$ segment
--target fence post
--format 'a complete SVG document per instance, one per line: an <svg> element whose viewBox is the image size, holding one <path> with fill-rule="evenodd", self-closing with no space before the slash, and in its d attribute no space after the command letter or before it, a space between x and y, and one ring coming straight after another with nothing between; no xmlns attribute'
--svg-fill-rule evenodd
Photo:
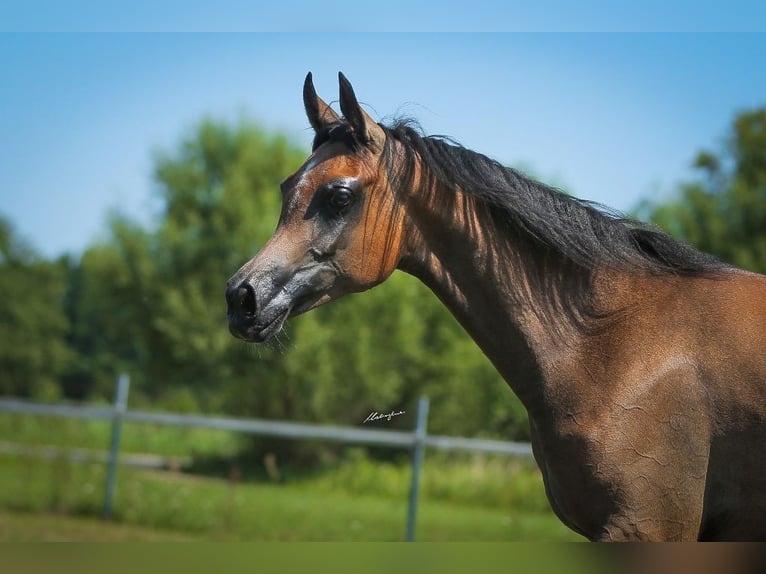
<svg viewBox="0 0 766 574"><path fill-rule="evenodd" d="M410 488L405 539L407 541L414 541L415 537L415 526L417 510L420 477L425 450L425 442L427 431L427 422L429 407L429 399L425 396L420 396L418 403L416 417L415 440L413 451L413 461L412 476Z"/></svg>
<svg viewBox="0 0 766 574"><path fill-rule="evenodd" d="M121 438L121 433L123 420L127 407L129 387L129 376L123 372L118 378L114 404L114 412L112 420L112 428L109 455L108 455L104 502L103 509L103 518L110 518L112 513L114 492L115 492L117 467Z"/></svg>

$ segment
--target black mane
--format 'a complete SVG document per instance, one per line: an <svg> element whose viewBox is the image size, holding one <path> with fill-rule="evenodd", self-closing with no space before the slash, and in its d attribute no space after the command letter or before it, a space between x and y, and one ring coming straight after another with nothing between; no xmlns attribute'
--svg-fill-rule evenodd
<svg viewBox="0 0 766 574"><path fill-rule="evenodd" d="M423 190L460 191L487 205L497 227L513 238L513 245L527 245L527 249L519 249L528 282L515 295L521 304L530 304L532 309L555 330L560 327L555 317L566 316L575 327L585 330L597 330L626 313L628 309L594 309L592 296L593 282L597 269L609 268L628 273L647 273L660 275L722 278L732 267L716 258L676 239L655 226L626 217L599 204L576 198L536 181L481 154L470 150L443 136L425 136L412 120L400 120L389 126L379 124L387 135L381 159L381 169L386 170L391 186L417 186ZM314 150L327 141L341 141L355 151L366 145L357 140L350 124L339 122L319 130L314 141ZM454 194L442 194L446 203Z"/></svg>
<svg viewBox="0 0 766 574"><path fill-rule="evenodd" d="M657 227L625 216L600 204L572 197L556 189L534 180L481 154L467 149L444 136L424 136L411 120L401 120L390 126L380 125L389 137L383 158L398 184L411 183L418 160L430 179L444 187L471 195L490 206L497 220L517 231L525 232L533 239L575 264L591 270L599 264L622 269L686 275L714 274L731 268L718 259L674 238ZM348 123L335 123L315 134L313 150L328 141L341 141L353 149L360 147ZM404 153L403 162L397 166L392 155L396 153L390 140L400 143Z"/></svg>
<svg viewBox="0 0 766 574"><path fill-rule="evenodd" d="M687 275L715 274L729 268L725 263L678 240L656 227L624 216L599 204L575 198L530 178L487 157L463 147L448 138L424 135L408 121L400 121L388 127L383 126L389 138L399 143L404 151L403 163L395 170L398 181L411 181L418 160L429 177L441 186L471 195L490 206L497 222L513 231L524 233L543 246L578 266L591 271L597 266L608 266L627 271L643 270L648 272ZM391 146L383 155L396 153Z"/></svg>

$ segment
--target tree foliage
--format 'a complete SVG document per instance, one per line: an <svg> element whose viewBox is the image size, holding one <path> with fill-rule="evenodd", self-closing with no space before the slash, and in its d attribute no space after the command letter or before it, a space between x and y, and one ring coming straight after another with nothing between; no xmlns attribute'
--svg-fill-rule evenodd
<svg viewBox="0 0 766 574"><path fill-rule="evenodd" d="M665 202L645 202L639 206L639 215L659 225L703 250L712 253L737 266L766 274L766 107L738 114L729 133L719 152L700 151L693 164L700 175L696 180L682 185L673 199Z"/></svg>
<svg viewBox="0 0 766 574"><path fill-rule="evenodd" d="M127 370L132 379L131 403L175 410L218 412L232 415L359 425L371 411L406 410L408 414L386 423L388 428L412 427L417 396L423 393L431 398L430 432L516 439L528 438L527 415L504 381L438 300L415 278L399 273L369 292L348 297L291 320L276 345L256 347L237 341L228 333L223 292L227 278L265 243L276 225L280 209L279 182L298 167L307 154L282 136L268 133L253 124L204 121L172 150L156 156L155 188L162 209L151 224L141 224L117 212L110 215L108 239L89 247L78 260L43 261L18 239L8 222L0 219L0 338L0 393L40 397L59 387L71 399L111 399L117 373ZM766 108L738 115L722 150L697 154L698 180L682 185L671 202L643 202L638 213L701 248L745 268L766 272Z"/></svg>
<svg viewBox="0 0 766 574"><path fill-rule="evenodd" d="M63 309L66 286L66 261L49 262L42 259L20 239L7 219L0 217L0 311L0 393L39 398L56 397L56 386L60 376L67 370L70 357L70 350L67 344L69 325Z"/></svg>
<svg viewBox="0 0 766 574"><path fill-rule="evenodd" d="M280 210L279 182L298 167L307 154L279 135L268 134L253 124L229 125L205 120L177 148L156 157L155 181L162 209L153 225L141 225L117 213L111 214L109 239L86 250L79 262L69 269L65 311L72 328L68 338L74 353L67 371L61 378L64 391L70 398L110 398L117 373L127 370L133 380L131 399L174 410L200 410L246 416L357 425L373 411L406 410L410 415L391 420L388 427L412 427L417 396L426 392L432 399L432 432L523 438L527 436L526 414L503 380L436 298L414 278L398 273L385 284L365 294L351 296L290 321L278 343L258 348L238 341L228 333L224 295L225 280L259 249L273 232Z"/></svg>
<svg viewBox="0 0 766 574"><path fill-rule="evenodd" d="M147 401L175 395L182 397L187 407L221 408L222 385L237 378L256 377L270 360L257 361L240 345L234 344L226 328L226 312L223 292L226 279L269 236L279 209L278 183L297 165L303 154L280 136L268 136L252 124L235 127L205 121L181 144L178 151L156 157L156 190L163 207L153 226L142 226L117 213L111 215L111 239L87 250L82 256L70 313L78 326L76 344L79 352L79 367L72 377L89 392L107 392L119 371L130 371L134 386Z"/></svg>

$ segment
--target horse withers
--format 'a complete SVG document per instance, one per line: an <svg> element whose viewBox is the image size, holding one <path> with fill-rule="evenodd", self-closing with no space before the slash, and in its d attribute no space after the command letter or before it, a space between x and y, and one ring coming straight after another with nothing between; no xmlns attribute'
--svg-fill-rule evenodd
<svg viewBox="0 0 766 574"><path fill-rule="evenodd" d="M591 540L766 540L766 277L731 267L646 224L621 217L561 193L443 138L427 137L407 122L379 125L360 106L349 82L340 74L340 115L316 95L310 73L304 82L304 106L315 135L312 153L300 169L282 182L283 208L276 231L266 245L229 280L226 291L230 331L244 341L262 342L278 333L287 319L352 292L363 291L383 282L398 268L419 278L439 297L486 354L528 410L534 452L552 508L566 525Z"/></svg>

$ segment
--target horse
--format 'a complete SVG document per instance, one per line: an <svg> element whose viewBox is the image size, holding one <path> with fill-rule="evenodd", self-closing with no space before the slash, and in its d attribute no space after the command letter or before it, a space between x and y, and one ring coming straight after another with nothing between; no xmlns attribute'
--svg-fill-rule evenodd
<svg viewBox="0 0 766 574"><path fill-rule="evenodd" d="M230 278L225 289L231 334L248 342L263 342L278 333L286 320L347 294L373 288L399 269L420 279L442 301L493 364L528 411L533 452L553 511L571 529L592 541L764 540L766 531L766 277L731 266L676 239L653 226L562 193L442 136L426 136L411 120L379 124L360 106L351 83L339 73L340 115L316 94L310 72L303 86L304 109L315 134L310 157L281 184L283 204L276 230L261 250Z"/></svg>

